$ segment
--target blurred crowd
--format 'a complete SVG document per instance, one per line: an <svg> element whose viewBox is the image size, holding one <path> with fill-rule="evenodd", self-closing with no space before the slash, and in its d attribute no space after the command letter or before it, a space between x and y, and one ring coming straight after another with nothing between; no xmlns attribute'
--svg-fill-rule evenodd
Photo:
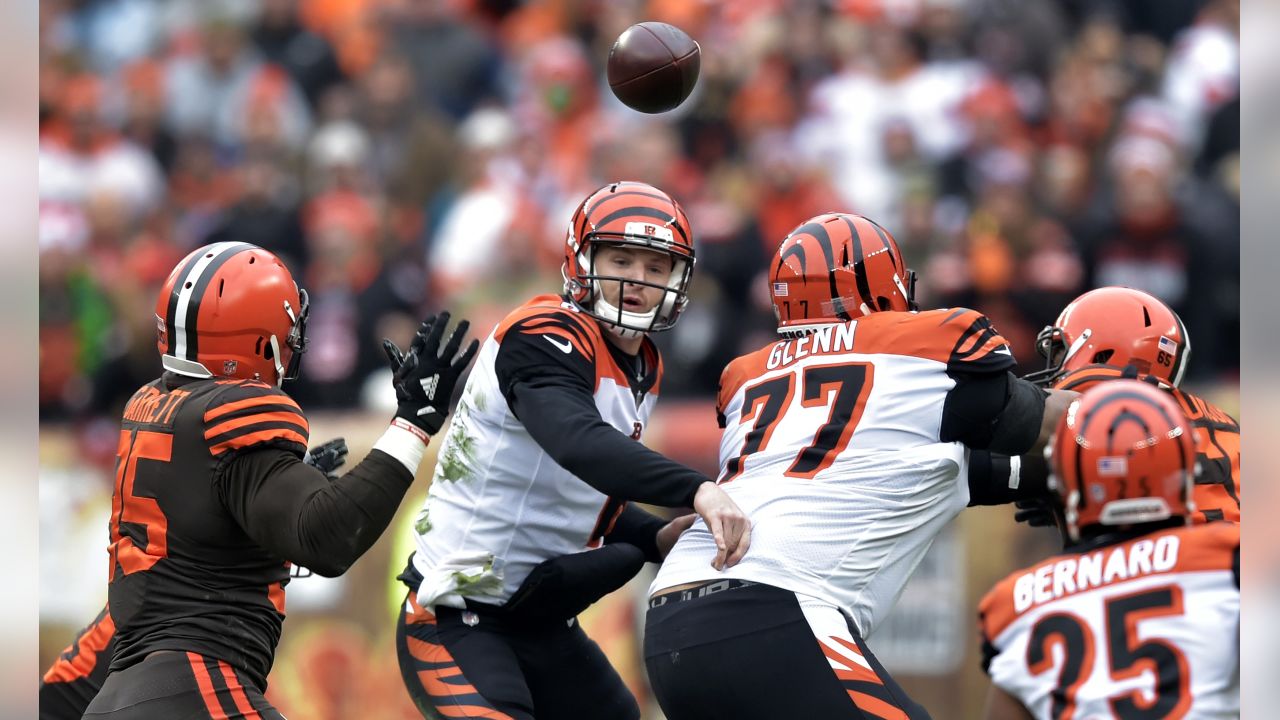
<svg viewBox="0 0 1280 720"><path fill-rule="evenodd" d="M307 409L360 407L370 402L381 363L378 338L406 339L423 313L444 307L471 318L483 332L529 294L559 290L565 226L576 202L607 180L640 179L667 189L685 205L694 226L698 260L690 308L674 331L656 337L666 352L664 395L710 397L727 360L774 337L763 277L772 249L800 220L830 209L865 214L893 231L919 276L923 304L979 307L1014 344L1024 371L1038 368L1033 335L1086 287L1117 283L1152 291L1181 313L1193 341L1190 383L1233 380L1238 367L1239 191L1239 0L401 0L43 0L40 4L40 403L42 420L114 419L129 394L156 374L154 307L158 287L178 258L204 243L228 238L256 243L281 255L311 296L310 346L293 394ZM692 97L672 113L649 117L621 106L602 79L609 47L624 27L642 20L664 20L687 30L702 46L701 77Z"/></svg>

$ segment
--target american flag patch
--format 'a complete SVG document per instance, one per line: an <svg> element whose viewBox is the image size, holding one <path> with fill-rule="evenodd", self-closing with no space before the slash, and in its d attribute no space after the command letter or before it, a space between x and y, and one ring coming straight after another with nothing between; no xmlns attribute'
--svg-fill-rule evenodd
<svg viewBox="0 0 1280 720"><path fill-rule="evenodd" d="M772 284L772 292L774 296L782 297L789 296L789 287L787 283L781 282L776 282Z"/></svg>
<svg viewBox="0 0 1280 720"><path fill-rule="evenodd" d="M1158 349L1172 356L1177 354L1177 343L1165 336L1161 336L1158 341Z"/></svg>
<svg viewBox="0 0 1280 720"><path fill-rule="evenodd" d="M1098 472L1100 476L1109 477L1114 477L1128 475L1127 457L1113 456L1099 458L1097 462Z"/></svg>

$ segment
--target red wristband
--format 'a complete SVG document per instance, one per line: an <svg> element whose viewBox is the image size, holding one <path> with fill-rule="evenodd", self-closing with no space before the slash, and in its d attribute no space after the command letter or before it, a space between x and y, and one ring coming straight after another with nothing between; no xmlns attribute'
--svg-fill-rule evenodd
<svg viewBox="0 0 1280 720"><path fill-rule="evenodd" d="M429 443L430 436L422 429L415 424L401 417L394 417L390 424L397 427L410 431L420 439L424 445Z"/></svg>

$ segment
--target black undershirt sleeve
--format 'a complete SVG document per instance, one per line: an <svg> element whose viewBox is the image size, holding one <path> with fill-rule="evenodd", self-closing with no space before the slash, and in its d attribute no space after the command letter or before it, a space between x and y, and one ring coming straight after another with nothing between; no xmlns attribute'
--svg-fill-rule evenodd
<svg viewBox="0 0 1280 720"><path fill-rule="evenodd" d="M1014 376L1010 371L996 373L950 373L956 384L945 399L939 439L945 442L958 441L973 449L981 449L1008 455L1021 455L1031 450L1039 434L1047 396L1044 390Z"/></svg>
<svg viewBox="0 0 1280 720"><path fill-rule="evenodd" d="M1038 459L1034 453L1016 457L1009 456L984 450L970 450L968 483L970 498L968 506L999 505L1030 498L1045 496L1048 491L1045 465L1042 456Z"/></svg>
<svg viewBox="0 0 1280 720"><path fill-rule="evenodd" d="M633 504L628 504L615 522L610 532L604 536L604 544L621 543L628 543L641 549L644 553L646 562L662 562L656 542L656 533L666 525L667 521L644 510Z"/></svg>
<svg viewBox="0 0 1280 720"><path fill-rule="evenodd" d="M322 472L303 463L296 453L273 447L258 447L241 453L225 465L216 478L225 504L250 537L271 551L322 576L335 577L345 572L379 537L391 521L414 477L400 461L379 450L374 450L346 474L330 482Z"/></svg>
<svg viewBox="0 0 1280 720"><path fill-rule="evenodd" d="M594 400L595 364L599 359L582 355L582 350L594 348L582 338L577 322L552 313L516 325L505 334L494 362L498 383L512 411L543 450L562 467L608 497L666 507L692 507L697 487L711 479L650 449L606 422L600 415Z"/></svg>
<svg viewBox="0 0 1280 720"><path fill-rule="evenodd" d="M517 382L511 389L508 401L514 414L548 455L569 472L609 497L667 507L692 507L694 495L701 484L710 480L705 475L665 457L623 434L600 417L590 392L575 388L552 377Z"/></svg>

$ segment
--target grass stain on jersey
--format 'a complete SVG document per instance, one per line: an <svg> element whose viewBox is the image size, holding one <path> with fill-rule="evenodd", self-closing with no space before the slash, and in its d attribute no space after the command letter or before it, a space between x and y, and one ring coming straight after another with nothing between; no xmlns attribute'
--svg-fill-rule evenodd
<svg viewBox="0 0 1280 720"><path fill-rule="evenodd" d="M487 595L494 595L501 591L503 583L501 576L493 572L493 561L491 557L479 572L460 570L452 573L455 584L457 594L466 596Z"/></svg>
<svg viewBox="0 0 1280 720"><path fill-rule="evenodd" d="M432 529L432 525L429 519L429 509L423 506L416 519L414 526L415 531L420 535L425 535Z"/></svg>
<svg viewBox="0 0 1280 720"><path fill-rule="evenodd" d="M461 429L457 434L451 433L448 445L442 453L439 461L441 477L444 481L455 482L473 476L473 466L475 462L476 438L466 434L460 423L454 425Z"/></svg>

